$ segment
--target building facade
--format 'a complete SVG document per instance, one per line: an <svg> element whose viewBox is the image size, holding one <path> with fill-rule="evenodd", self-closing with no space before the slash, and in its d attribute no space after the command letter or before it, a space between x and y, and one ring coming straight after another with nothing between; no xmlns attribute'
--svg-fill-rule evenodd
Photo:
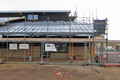
<svg viewBox="0 0 120 80"><path fill-rule="evenodd" d="M21 58L25 61L40 61L41 57L41 52L44 60L46 58L52 61L52 59L54 59L53 62L59 59L71 60L71 58L75 60L75 57L78 56L82 58L78 59L79 61L90 60L92 55L93 57L95 54L94 50L94 46L93 41L105 41L104 39L95 39L93 40L94 32L93 27L90 23L84 22L76 22L75 19L76 16L70 16L68 15L72 12L69 10L50 10L37 11L33 10L35 11L0 11L0 35L2 36L0 39L1 55L0 57L3 57L7 59L7 61L16 61L18 62L22 60L16 60ZM51 52L53 51L47 52L45 51L45 47L42 45L47 44L45 43L54 44L57 50L57 52ZM20 49L20 44L28 44L28 49ZM10 45L12 44L16 44L17 49L10 49ZM29 59L33 58L32 59L32 60Z"/></svg>

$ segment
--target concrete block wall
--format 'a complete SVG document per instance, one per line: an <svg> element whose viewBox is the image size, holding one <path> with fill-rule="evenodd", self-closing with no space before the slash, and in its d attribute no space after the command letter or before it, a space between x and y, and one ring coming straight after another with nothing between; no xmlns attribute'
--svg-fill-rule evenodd
<svg viewBox="0 0 120 80"><path fill-rule="evenodd" d="M63 58L61 56L63 56L64 58L69 58L69 54L68 53L51 53L51 58ZM60 56L60 55L62 55Z"/></svg>
<svg viewBox="0 0 120 80"><path fill-rule="evenodd" d="M19 57L19 58L24 58L24 50L17 49L16 51L15 50L10 50L10 49L8 50L8 57L11 57L11 55L12 55L12 57L17 58ZM6 57L6 51L7 51L7 49L0 49L1 57ZM27 58L28 57L28 50L25 50L25 57ZM14 53L14 54L13 54ZM13 54L13 55L12 54Z"/></svg>
<svg viewBox="0 0 120 80"><path fill-rule="evenodd" d="M81 55L84 59L84 46L79 46L81 47L77 46L75 47L73 47L73 57L76 55ZM89 50L87 48L87 56L88 60L91 59Z"/></svg>
<svg viewBox="0 0 120 80"><path fill-rule="evenodd" d="M18 49L16 51L15 50L10 50L10 49L8 50L8 57L10 57L13 54L13 56L12 57L18 58L17 57L24 58L24 50L21 49ZM40 47L36 46L33 47L33 57L40 57ZM2 57L6 57L6 51L7 51L7 49L4 48L4 49L0 49L0 52ZM25 56L27 59L29 56L28 56L28 49L25 50ZM13 52L15 53L13 54ZM14 51L15 51L15 52Z"/></svg>
<svg viewBox="0 0 120 80"><path fill-rule="evenodd" d="M40 58L40 57L41 49L40 51L41 47L39 46L33 46L33 56L31 57L36 58Z"/></svg>
<svg viewBox="0 0 120 80"><path fill-rule="evenodd" d="M81 55L82 57L84 57L84 47L73 47L73 56L75 56L75 55ZM51 58L61 58L61 56L65 57L65 58L69 58L69 47L68 47L68 52L67 53L59 53L57 54L57 53L53 53L51 54ZM58 54L60 54L59 56ZM60 55L62 55L60 56Z"/></svg>
<svg viewBox="0 0 120 80"><path fill-rule="evenodd" d="M79 46L73 47L73 56L75 56L75 55L81 55L82 57L84 57L84 46L80 47ZM68 52L67 53L59 53L60 55L58 55L58 53L51 53L51 58L62 58L61 56L63 56L64 58L69 58L69 47L68 47ZM41 51L40 50L41 49L40 46L33 46L33 55L32 56L33 58L40 58L40 53ZM24 58L24 50L17 49L12 57L18 58L17 57ZM0 49L0 52L2 57L6 57L6 49ZM8 57L10 57L13 54L14 50L10 50L8 51ZM90 53L89 50L87 50L87 57L89 60L91 57L90 57ZM29 56L28 56L28 50L25 50L25 57L28 58ZM61 56L60 55L61 55Z"/></svg>
<svg viewBox="0 0 120 80"><path fill-rule="evenodd" d="M79 46L73 47L73 58L75 55L81 55L82 57L84 57L84 46L80 47ZM65 57L65 58L69 58L69 47L68 47L68 52L67 53L59 53L60 55L57 54L57 53L53 53L51 54L51 58L61 58L62 55L63 57ZM90 57L90 53L89 50L87 49L87 58L88 58L88 61L91 57ZM61 56L60 56L61 55Z"/></svg>

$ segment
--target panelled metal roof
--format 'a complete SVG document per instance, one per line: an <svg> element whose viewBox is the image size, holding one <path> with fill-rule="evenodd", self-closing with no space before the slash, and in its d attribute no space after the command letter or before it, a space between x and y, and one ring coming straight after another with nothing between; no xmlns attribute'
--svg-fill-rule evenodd
<svg viewBox="0 0 120 80"><path fill-rule="evenodd" d="M71 32L71 36L92 36L93 34L93 28L90 24L82 22L71 22L71 31L70 30L70 22L60 21L52 22L54 21L49 21L49 23L45 21L39 21L35 22L25 22L11 23L10 22L8 31L7 30L7 25L5 26L0 26L0 34L5 35L8 33L9 35L18 34L24 34L34 36L43 36L47 35L47 31L49 35L53 35L64 36L69 36L70 32Z"/></svg>

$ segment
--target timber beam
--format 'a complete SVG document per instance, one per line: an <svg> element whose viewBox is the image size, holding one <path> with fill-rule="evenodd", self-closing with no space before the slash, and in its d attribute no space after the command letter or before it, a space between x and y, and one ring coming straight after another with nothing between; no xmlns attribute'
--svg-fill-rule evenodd
<svg viewBox="0 0 120 80"><path fill-rule="evenodd" d="M8 38L8 42L15 41L21 42L25 40L27 42L31 41L32 42L42 42L45 41L43 42L47 41L47 38L24 38L26 39L22 38ZM93 42L93 39L83 38L71 38L71 42ZM49 42L69 42L69 38L49 38ZM94 42L106 42L106 39L94 39ZM7 41L7 38L0 38L0 42L4 42Z"/></svg>

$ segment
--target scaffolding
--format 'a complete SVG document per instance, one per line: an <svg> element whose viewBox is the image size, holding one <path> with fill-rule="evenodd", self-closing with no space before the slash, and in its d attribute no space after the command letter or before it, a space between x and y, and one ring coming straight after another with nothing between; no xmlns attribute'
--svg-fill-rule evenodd
<svg viewBox="0 0 120 80"><path fill-rule="evenodd" d="M26 26L27 22L26 21L26 17L23 18L25 18L24 27L24 38L9 38L9 20L8 18L7 27L7 35L6 33L7 38L0 38L0 42L2 43L0 47L1 48L0 51L0 59L1 57L5 57L7 62L8 63L22 63L20 62L27 63L36 63L53 64L58 64L69 65L67 64L72 65L83 65L83 63L88 64L97 64L101 65L101 63L96 63L94 59L97 48L94 44L101 43L101 50L99 52L101 53L98 55L101 55L103 51L103 43L106 43L106 48L108 44L108 26L106 26L106 39L102 38L103 39L95 39L94 31L94 27L93 26L92 32L92 36L91 36L87 38L74 38L72 33L72 29L71 25L77 25L70 21L72 20L70 19L69 23L65 23L69 26L69 34L68 36L70 37L60 38L49 38L49 16L47 19L47 38L32 38L33 32L32 34L31 32L32 36L31 34L28 39L26 36L27 34L26 30L27 32ZM61 53L56 53L54 54L59 56L64 60L61 62L56 62L52 61L52 58L50 63L49 61L51 60L49 58L50 54L48 51L46 55L45 56L45 52L44 47L45 43L65 43L70 45L66 48L70 48L68 50L68 54L66 54L64 55L68 57L67 58ZM82 62L78 61L76 61L72 58L74 57L73 54L74 54L73 49L73 44L76 43L80 43L78 44L83 43L84 45L84 57L83 55L84 60ZM17 43L29 44L29 48L28 50L22 49L24 50L20 50L18 49L13 51L9 49L9 43L14 43L19 44ZM16 58L15 57L12 61L12 57L16 52L18 52L19 56L17 57L19 60L16 62ZM87 20L86 21L89 21L89 23L85 22L85 20L84 19L83 23L88 24L86 25L90 25L90 22L91 21ZM37 62L35 59L37 57L33 57L36 55L40 57ZM38 54L35 54L37 50L34 48L38 48L39 52L39 56ZM91 57L89 63L88 62L89 58L88 60L88 52ZM5 48L6 56L6 57L4 56L3 56L4 50L4 46L6 49ZM33 44L39 45L39 47L35 47ZM10 51L11 56L8 56L8 55ZM21 61L20 58L23 58L23 61ZM86 27L85 29L82 30L86 30L88 31ZM47 56L47 59L43 57L46 56ZM107 18L106 20L106 25L107 23ZM87 19L91 19L89 18L84 18ZM5 43L5 42L7 42L6 46ZM81 24L76 24L79 25ZM107 49L106 51L108 51Z"/></svg>

